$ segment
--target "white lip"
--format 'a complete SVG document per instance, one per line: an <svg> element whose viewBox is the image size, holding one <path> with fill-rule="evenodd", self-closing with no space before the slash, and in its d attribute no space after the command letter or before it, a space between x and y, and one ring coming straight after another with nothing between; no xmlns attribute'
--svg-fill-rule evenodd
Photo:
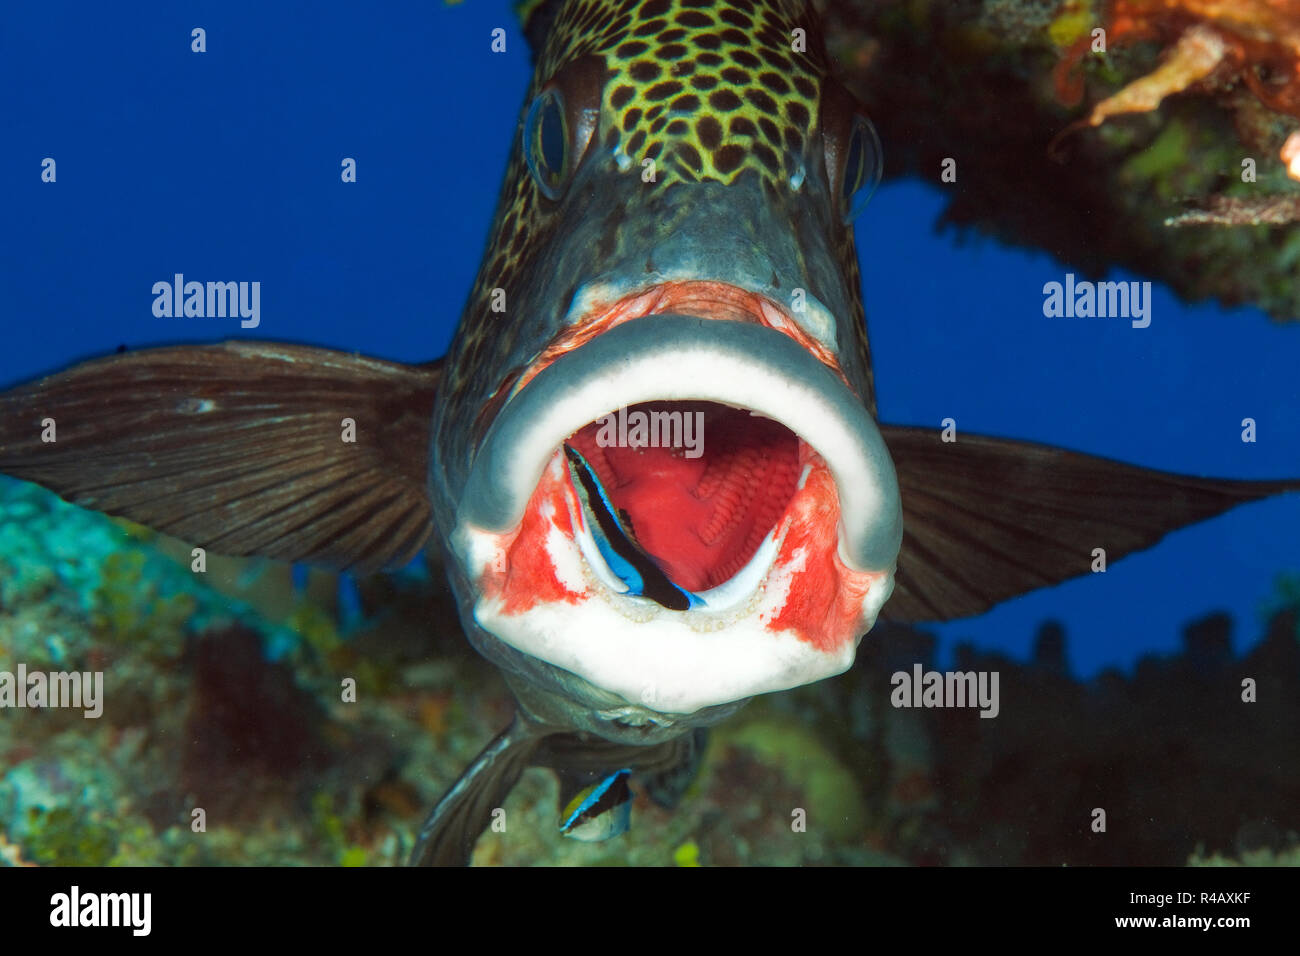
<svg viewBox="0 0 1300 956"><path fill-rule="evenodd" d="M781 610L788 597L792 576L801 569L797 561L794 566L769 568L764 581L747 599L727 609L672 611L646 599L624 596L603 587L589 587L590 598L575 604L564 602L542 603L521 614L506 613L500 601L481 597L475 607L475 618L482 627L516 649L572 673L639 706L662 713L687 714L709 707L806 684L839 674L851 666L861 636L873 626L879 610L892 590L893 574L882 573L865 598L856 637L830 650L819 650L790 631L772 631L767 624ZM565 577L587 571L586 584L596 583L577 543L553 528L545 547Z"/></svg>
<svg viewBox="0 0 1300 956"><path fill-rule="evenodd" d="M729 580L698 595L704 602L704 610L718 612L733 610L742 603L749 600L768 575L777 556L777 536L774 530L763 541L749 562Z"/></svg>
<svg viewBox="0 0 1300 956"><path fill-rule="evenodd" d="M568 671L643 708L669 714L691 714L704 708L815 682L843 672L852 664L860 637L869 630L893 586L893 575L882 574L865 600L857 638L822 651L788 631L771 631L767 624L789 597L790 577L801 569L797 566L768 568L767 579L745 600L728 609L672 611L644 598L630 597L603 588L591 588L588 601L540 604L522 614L507 614L499 601L480 598L473 611L479 625L516 649ZM578 543L554 528L545 545L557 567L568 575L585 566Z"/></svg>
<svg viewBox="0 0 1300 956"><path fill-rule="evenodd" d="M879 430L861 403L833 373L786 335L756 325L669 315L655 315L633 320L556 359L504 406L485 437L472 468L460 506L461 525L504 532L518 524L544 469L558 447L573 433L616 408L649 401L704 400L744 408L780 422L811 446L827 462L841 495L840 555L848 566L868 572L893 568L901 542L902 518L896 475Z"/></svg>
<svg viewBox="0 0 1300 956"><path fill-rule="evenodd" d="M778 559L793 520L789 512L771 536L770 552L759 555L724 587L730 588L729 602L685 611L670 610L649 599L627 595L608 585L612 574L587 558L596 545L583 546L581 526L574 522L572 537L550 522L542 540L528 543L543 550L558 579L575 599L541 602L522 611L508 611L503 597L480 596L473 609L477 624L513 648L570 672L641 707L664 714L689 714L708 707L806 684L841 673L851 665L861 636L870 629L893 588L893 570L859 575L871 582L847 631L830 647L817 647L790 629L773 629L790 597L792 585L810 556L797 548L783 562ZM502 560L514 536L462 526L455 543L458 556L474 578ZM547 469L546 480L557 484L569 480L562 453L556 453ZM573 517L578 498L567 485L568 517ZM539 513L548 520L556 509L549 501Z"/></svg>
<svg viewBox="0 0 1300 956"><path fill-rule="evenodd" d="M507 644L652 711L676 715L812 682L843 672L891 591L903 526L896 476L879 431L860 401L830 369L786 334L754 324L654 314L629 321L556 358L505 404L484 438L462 495L451 549L470 580L483 584L513 566L509 557L520 540L534 559L540 557L563 597L534 600L535 585L480 587L473 614L480 627ZM716 401L776 420L796 434L819 459L819 481L833 481L839 513L811 510L796 518L799 503L816 504L817 495L797 492L785 516L745 569L704 596L708 606L679 612L630 594L604 564L582 518L561 447L572 434L616 408L649 401ZM804 600L787 603L806 570L823 590L801 593L833 596L833 624L807 624ZM839 577L817 578L831 548L839 563ZM526 539L518 539L535 492L539 504Z"/></svg>
<svg viewBox="0 0 1300 956"><path fill-rule="evenodd" d="M789 633L772 634L752 615L713 631L696 631L682 619L701 612L670 612L663 609L649 620L632 622L606 601L590 601L577 607L552 604L540 606L522 617L500 615L480 602L475 613L480 624L505 642L526 653L571 672L642 707L662 713L689 714L704 708L813 682L844 672L853 662L857 642L849 643L833 655L816 651Z"/></svg>

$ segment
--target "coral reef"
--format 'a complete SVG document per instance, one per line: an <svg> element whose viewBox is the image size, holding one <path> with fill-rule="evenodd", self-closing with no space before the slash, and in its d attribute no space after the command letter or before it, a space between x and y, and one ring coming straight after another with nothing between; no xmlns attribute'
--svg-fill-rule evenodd
<svg viewBox="0 0 1300 956"><path fill-rule="evenodd" d="M1215 299L1226 305L1253 304L1282 320L1300 318L1300 288L1294 266L1300 254L1300 234L1289 228L1300 208L1300 185L1287 174L1300 156L1296 89L1300 55L1300 6L1290 0L892 0L863 4L818 0L830 45L853 91L867 107L885 143L886 176L917 175L951 193L941 225L987 234L1009 244L1044 249L1074 270L1097 278L1117 266L1166 283L1187 300ZM956 160L956 182L942 181L943 160ZM1104 30L1104 50L1097 50L1096 29Z"/></svg>
<svg viewBox="0 0 1300 956"><path fill-rule="evenodd" d="M443 588L400 574L361 581L362 626L349 633L322 603L302 611L306 598L262 602L308 615L316 636L297 639L166 556L167 543L69 505L30 485L0 480L0 666L104 671L106 702L98 720L67 710L8 710L0 714L0 864L272 864L393 865L404 861L425 812L509 715L512 701L496 673L467 648ZM474 853L476 864L672 865L1111 864L1275 865L1296 862L1300 769L1300 581L1282 580L1266 638L1242 656L1232 653L1227 618L1214 616L1187 628L1181 655L1145 658L1131 677L1112 672L1082 683L1067 673L1064 633L1046 624L1027 663L960 647L955 668L999 672L1002 713L989 721L970 709L901 709L890 704L892 674L934 664L934 638L916 629L881 625L862 646L857 666L837 679L758 700L712 732L699 774L676 811L665 811L638 793L629 834L600 844L567 840L557 831L557 782L547 770L530 769L505 804L504 831L486 833ZM1108 811L1107 833L1091 832L1088 814L1098 806ZM1257 681L1257 703L1240 699L1244 677ZM342 688L356 680L354 701Z"/></svg>
<svg viewBox="0 0 1300 956"><path fill-rule="evenodd" d="M471 654L453 627L443 648L426 621L454 621L438 596L405 597L406 576L363 586L363 600L387 600L400 635L393 641L364 628L343 638L335 618L305 595L286 598L281 575L269 576L269 589L237 580L259 563L231 561L211 579L177 563L175 543L67 504L33 485L0 479L0 669L100 671L104 677L103 714L90 720L74 709L6 709L0 713L0 862L21 863L201 864L398 862L407 853L410 827L474 751L473 742L457 746L430 729L439 706L468 734L488 734L508 714L504 688L493 682L491 695L475 694L483 676L460 673ZM343 678L356 680L358 703L344 703L340 689ZM289 614L284 622L268 620L262 612L272 606ZM452 688L459 685L472 696L453 704ZM227 591L255 598L252 603L231 598ZM399 817L406 823L398 834L390 823Z"/></svg>

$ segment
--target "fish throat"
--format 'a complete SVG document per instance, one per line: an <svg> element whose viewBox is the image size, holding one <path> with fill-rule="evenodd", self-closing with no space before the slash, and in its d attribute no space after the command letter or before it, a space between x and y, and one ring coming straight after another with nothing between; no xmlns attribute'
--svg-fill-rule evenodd
<svg viewBox="0 0 1300 956"><path fill-rule="evenodd" d="M617 411L585 426L566 443L572 473L582 487L584 510L611 550L628 566L619 577L635 591L634 573L641 579L641 592L674 609L686 609L694 597L728 581L752 559L765 538L771 534L792 500L800 475L800 439L783 424L739 409L708 402L650 402Z"/></svg>

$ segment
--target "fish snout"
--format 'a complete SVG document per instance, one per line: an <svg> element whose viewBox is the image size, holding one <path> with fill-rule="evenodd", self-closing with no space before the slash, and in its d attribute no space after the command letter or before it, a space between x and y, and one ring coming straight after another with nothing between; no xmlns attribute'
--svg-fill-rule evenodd
<svg viewBox="0 0 1300 956"><path fill-rule="evenodd" d="M509 645L653 711L683 713L824 678L845 669L891 590L903 528L897 480L881 434L859 397L814 348L765 324L670 313L630 318L553 357L507 400L484 437L460 501L452 549L476 592L475 622Z"/></svg>

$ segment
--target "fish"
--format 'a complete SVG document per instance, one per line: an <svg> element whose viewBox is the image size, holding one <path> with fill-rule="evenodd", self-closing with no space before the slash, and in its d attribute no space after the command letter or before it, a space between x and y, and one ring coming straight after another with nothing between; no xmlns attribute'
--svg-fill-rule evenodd
<svg viewBox="0 0 1300 956"><path fill-rule="evenodd" d="M630 824L630 817L632 793L629 784L630 768L622 768L579 790L564 806L559 825L564 835L587 842L602 841L625 832Z"/></svg>
<svg viewBox="0 0 1300 956"><path fill-rule="evenodd" d="M636 791L670 808L684 798L712 728L755 698L842 674L877 621L940 621L976 615L1007 599L1090 572L1097 547L1112 561L1239 504L1300 488L1299 480L1249 481L1165 473L1049 445L964 433L948 442L938 429L879 422L853 230L882 176L882 144L866 112L837 76L813 9L796 0L533 0L521 12L535 61L485 255L447 355L416 366L290 343L255 341L148 349L96 359L0 393L0 472L39 484L80 506L120 516L223 555L254 555L362 574L406 565L425 548L440 551L467 641L501 672L517 703L514 717L439 799L415 838L412 865L462 865L526 768L551 767L561 780L561 830L583 837L614 837Z"/></svg>

